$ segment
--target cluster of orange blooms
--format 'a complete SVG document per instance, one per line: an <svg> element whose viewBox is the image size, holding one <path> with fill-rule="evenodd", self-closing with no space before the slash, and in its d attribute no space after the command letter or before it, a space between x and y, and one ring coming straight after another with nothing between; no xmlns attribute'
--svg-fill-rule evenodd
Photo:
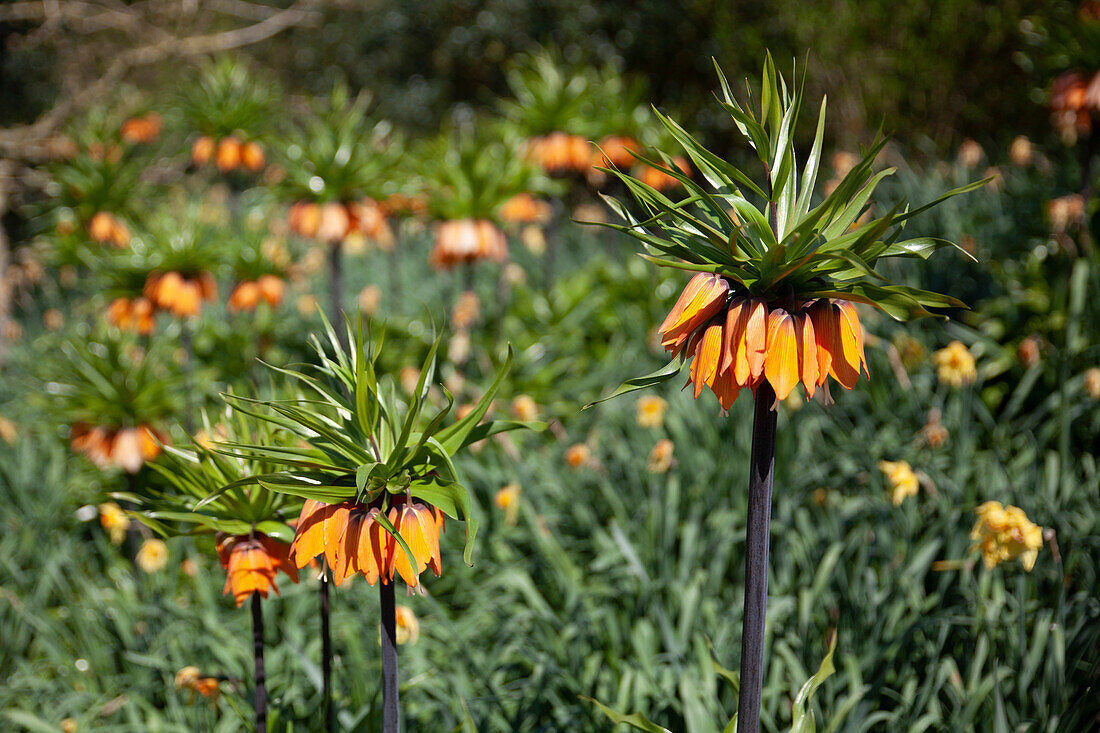
<svg viewBox="0 0 1100 733"><path fill-rule="evenodd" d="M1053 81L1050 101L1054 125L1065 140L1072 142L1079 136L1088 136L1091 132L1093 115L1100 114L1100 72L1095 73L1089 78L1075 70L1063 73Z"/></svg>
<svg viewBox="0 0 1100 733"><path fill-rule="evenodd" d="M118 297L113 300L107 310L106 318L108 322L123 331L131 331L143 335L151 334L155 327L155 308L152 302L146 297L129 298L125 297Z"/></svg>
<svg viewBox="0 0 1100 733"><path fill-rule="evenodd" d="M146 461L150 461L157 457L161 451L161 444L167 443L168 439L166 435L145 424L127 428L109 428L77 423L71 427L71 447L75 451L83 454L99 468L104 469L115 467L120 468L130 473L136 473Z"/></svg>
<svg viewBox="0 0 1100 733"><path fill-rule="evenodd" d="M265 599L272 588L279 595L279 590L275 580L276 571L281 570L289 576L294 583L298 583L298 569L289 559L290 546L261 533L251 535L219 535L216 546L220 563L228 572L223 594L232 594L238 608L254 593L258 593Z"/></svg>
<svg viewBox="0 0 1100 733"><path fill-rule="evenodd" d="M378 203L382 213L386 216L407 215L419 216L427 213L428 205L425 196L413 196L401 193L394 193Z"/></svg>
<svg viewBox="0 0 1100 733"><path fill-rule="evenodd" d="M547 135L530 139L527 144L527 157L550 174L560 175L575 172L592 176L594 166L611 166L622 169L633 167L637 159L632 154L640 152L641 147L637 141L626 135L609 135L601 139L598 146L591 145L584 136L554 132ZM671 190L680 184L676 178L648 165L638 165L634 171L635 177L659 191ZM675 157L672 163L687 176L690 170L687 160L682 157Z"/></svg>
<svg viewBox="0 0 1100 733"><path fill-rule="evenodd" d="M539 224L547 222L551 216L551 205L547 202L538 200L528 193L521 193L512 197L501 206L498 213L502 221L519 224Z"/></svg>
<svg viewBox="0 0 1100 733"><path fill-rule="evenodd" d="M393 234L386 217L386 208L369 197L359 201L318 203L306 201L299 201L291 206L287 218L288 229L304 238L314 239L331 244L340 243L352 233L358 233L386 248L393 247Z"/></svg>
<svg viewBox="0 0 1100 733"><path fill-rule="evenodd" d="M119 218L108 212L101 211L94 214L89 221L87 227L88 235L93 241L104 244L111 244L118 248L126 247L130 240L130 233L128 229Z"/></svg>
<svg viewBox="0 0 1100 733"><path fill-rule="evenodd" d="M244 142L233 136L226 136L217 141L206 135L199 137L192 145L192 163L197 167L203 167L213 159L219 172L228 173L239 168L254 173L261 171L265 165L265 155L262 147L255 141Z"/></svg>
<svg viewBox="0 0 1100 733"><path fill-rule="evenodd" d="M584 136L559 131L530 139L527 144L527 157L550 174L566 174L572 172L585 173L593 164L592 148Z"/></svg>
<svg viewBox="0 0 1100 733"><path fill-rule="evenodd" d="M315 500L306 500L298 521L295 537L290 547L290 558L300 569L318 556L324 555L337 586L356 573L362 574L371 586L380 579L385 585L398 574L411 589L419 586L419 574L430 567L438 577L441 573L439 536L443 529L443 515L439 510L423 503L398 499L385 515L408 546L415 560L414 565L394 536L388 533L376 519L381 510L349 501L329 505Z"/></svg>
<svg viewBox="0 0 1100 733"><path fill-rule="evenodd" d="M635 176L645 184L661 192L665 192L675 188L681 184L675 177L659 169L644 164L640 169L635 171ZM690 176L690 168L687 160L681 156L672 157L672 165L686 176Z"/></svg>
<svg viewBox="0 0 1100 733"><path fill-rule="evenodd" d="M162 118L157 113L149 113L142 116L129 118L120 126L120 136L123 141L133 144L153 142L158 138L162 129Z"/></svg>
<svg viewBox="0 0 1100 733"><path fill-rule="evenodd" d="M484 219L461 219L444 221L438 225L434 247L429 258L429 265L439 269L449 269L458 264L466 264L485 259L502 263L508 256L507 242L504 233L491 221Z"/></svg>
<svg viewBox="0 0 1100 733"><path fill-rule="evenodd" d="M149 274L144 287L143 294L156 308L167 311L178 317L197 316L201 311L203 301L212 302L217 296L217 284L212 274L208 272L203 272L193 276L187 276L175 270L162 273L156 272Z"/></svg>
<svg viewBox="0 0 1100 733"><path fill-rule="evenodd" d="M697 399L704 386L711 388L724 409L729 409L741 390L747 388L754 392L763 379L775 390L777 400L784 400L800 381L809 399L818 387L825 387L825 398L829 400L827 380L829 375L847 389L852 389L867 367L861 325L854 307L849 301L822 299L795 304L789 309L771 307L762 300L734 295L727 280L715 274L699 273L689 283L659 329L664 349L676 356L682 353L693 357L689 375Z"/></svg>
<svg viewBox="0 0 1100 733"><path fill-rule="evenodd" d="M274 309L282 302L285 292L285 282L280 278L272 274L265 274L253 281L244 281L238 284L230 295L228 302L228 309L235 311L249 311L254 310L262 300Z"/></svg>

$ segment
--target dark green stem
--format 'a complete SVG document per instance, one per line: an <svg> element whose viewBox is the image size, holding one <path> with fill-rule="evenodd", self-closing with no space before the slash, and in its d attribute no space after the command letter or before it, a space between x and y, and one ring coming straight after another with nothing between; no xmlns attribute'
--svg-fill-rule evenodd
<svg viewBox="0 0 1100 733"><path fill-rule="evenodd" d="M746 538L746 570L737 733L757 733L760 729L760 714L764 664L765 626L769 561L770 517L773 478L777 413L772 408L776 395L767 380L762 380L755 397L752 444L751 449Z"/></svg>
<svg viewBox="0 0 1100 733"><path fill-rule="evenodd" d="M383 711L383 733L399 733L398 681L398 662L397 657L394 582L380 582L381 632L382 661Z"/></svg>
<svg viewBox="0 0 1100 733"><path fill-rule="evenodd" d="M254 692L254 703L257 733L267 733L267 703L266 680L264 661L264 632L261 599L259 593L253 593L251 599L251 608L253 627L253 642L255 669Z"/></svg>

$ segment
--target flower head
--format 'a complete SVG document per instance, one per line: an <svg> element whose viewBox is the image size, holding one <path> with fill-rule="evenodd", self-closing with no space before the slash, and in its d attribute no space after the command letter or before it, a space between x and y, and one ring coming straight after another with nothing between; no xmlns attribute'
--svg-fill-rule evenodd
<svg viewBox="0 0 1100 733"><path fill-rule="evenodd" d="M939 381L957 388L973 383L976 378L976 363L974 357L963 343L957 340L951 342L948 346L935 352L932 358L934 363L937 367L937 374Z"/></svg>
<svg viewBox="0 0 1100 733"><path fill-rule="evenodd" d="M511 483L501 488L494 496L494 505L505 512L505 516L507 524L514 525L518 518L518 514L522 489L518 483Z"/></svg>
<svg viewBox="0 0 1100 733"><path fill-rule="evenodd" d="M270 588L279 593L275 579L276 572L282 569L295 583L299 581L297 569L289 560L289 545L258 532L251 535L222 535L217 544L219 560L228 573L223 594L232 594L238 608L255 592L267 599Z"/></svg>
<svg viewBox="0 0 1100 733"><path fill-rule="evenodd" d="M1031 522L1021 508L1004 505L995 501L986 501L975 510L979 517L969 536L976 544L971 548L981 551L985 567L992 568L1001 563L1018 557L1025 570L1031 572L1043 543L1043 532L1041 527Z"/></svg>
<svg viewBox="0 0 1100 733"><path fill-rule="evenodd" d="M419 620L409 606L397 605L395 609L396 635L395 641L399 645L407 643L414 644L418 641L420 629Z"/></svg>
<svg viewBox="0 0 1100 733"><path fill-rule="evenodd" d="M895 506L900 506L907 497L916 495L919 490L919 479L909 464L904 461L891 462L883 460L879 462L879 469L883 472L892 493L892 501Z"/></svg>
<svg viewBox="0 0 1100 733"><path fill-rule="evenodd" d="M646 466L648 471L652 473L665 473L672 467L674 445L672 441L666 438L660 440L656 443L648 456Z"/></svg>
<svg viewBox="0 0 1100 733"><path fill-rule="evenodd" d="M437 269L450 269L459 264L466 264L482 260L502 262L508 258L507 242L504 234L497 226L487 219L462 219L443 221L438 225L435 243L428 262Z"/></svg>
<svg viewBox="0 0 1100 733"><path fill-rule="evenodd" d="M124 540L126 531L129 527L131 520L116 502L107 502L99 506L99 517L101 525L108 533L112 543L118 546Z"/></svg>
<svg viewBox="0 0 1100 733"><path fill-rule="evenodd" d="M1083 379L1083 383L1086 394L1093 400L1100 399L1100 367L1092 367L1085 371Z"/></svg>
<svg viewBox="0 0 1100 733"><path fill-rule="evenodd" d="M168 548L164 542L155 538L149 538L143 543L135 558L137 564L145 573L153 573L161 571L166 567L168 559Z"/></svg>
<svg viewBox="0 0 1100 733"><path fill-rule="evenodd" d="M665 413L668 405L666 401L658 396L650 395L644 395L637 400L637 408L636 421L639 426L645 428L659 428L663 425Z"/></svg>
<svg viewBox="0 0 1100 733"><path fill-rule="evenodd" d="M420 502L395 502L384 516L409 549L408 554L392 533L388 532L379 519L380 509L349 501L336 504L327 504L314 500L306 500L299 519L294 540L291 545L289 557L300 569L316 557L323 555L332 571L334 583L338 586L354 574L362 574L371 586L381 579L385 585L398 575L412 588L419 587L419 574L430 567L437 576L441 575L439 536L443 528L442 513Z"/></svg>
<svg viewBox="0 0 1100 733"><path fill-rule="evenodd" d="M580 443L570 446L565 453L565 460L567 465L573 469L578 469L591 463L591 452L587 445Z"/></svg>

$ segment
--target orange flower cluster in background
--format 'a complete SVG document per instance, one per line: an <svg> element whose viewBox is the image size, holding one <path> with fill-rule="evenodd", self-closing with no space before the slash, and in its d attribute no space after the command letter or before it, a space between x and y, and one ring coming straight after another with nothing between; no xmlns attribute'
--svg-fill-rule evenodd
<svg viewBox="0 0 1100 733"><path fill-rule="evenodd" d="M107 310L106 318L108 322L123 331L131 331L144 335L151 334L155 327L155 308L153 304L148 298L142 297L133 298L119 297L113 300Z"/></svg>
<svg viewBox="0 0 1100 733"><path fill-rule="evenodd" d="M616 135L610 135L603 138L599 143L599 150L595 151L593 165L612 166L618 168L628 168L634 164L635 159L632 153L641 153L641 146L634 139L628 136Z"/></svg>
<svg viewBox="0 0 1100 733"><path fill-rule="evenodd" d="M985 568L992 568L1001 563L1018 557L1025 571L1031 572L1043 543L1043 529L1029 520L1023 510L1014 506L1005 506L995 501L986 501L975 510L979 517L969 536L977 543L971 548L981 551Z"/></svg>
<svg viewBox="0 0 1100 733"><path fill-rule="evenodd" d="M298 569L289 559L290 545L260 533L251 535L220 535L216 545L220 563L228 572L223 594L232 594L238 608L254 593L259 593L261 597L267 598L270 589L280 594L275 579L277 571L282 570L294 583L298 582Z"/></svg>
<svg viewBox="0 0 1100 733"><path fill-rule="evenodd" d="M212 274L207 272L192 276L186 276L178 272L171 271L163 273L150 273L144 287L144 294L157 308L168 311L178 317L197 316L201 311L203 301L213 301L217 295L217 284Z"/></svg>
<svg viewBox="0 0 1100 733"><path fill-rule="evenodd" d="M729 409L742 388L754 391L763 378L767 380L775 391L777 400L784 400L801 381L808 399L820 387L825 387L825 398L829 400L827 380L830 376L848 390L854 387L862 372L868 374L861 326L855 307L849 301L821 299L793 305L791 309L772 307L757 299L733 296L728 282L717 274L698 273L689 283L659 329L664 349L675 357L681 354L692 357L690 378L696 399L706 386L712 389L724 409Z"/></svg>
<svg viewBox="0 0 1100 733"><path fill-rule="evenodd" d="M94 241L103 244L110 244L119 248L126 247L130 241L130 234L129 230L118 217L108 212L100 211L92 216L87 225L88 236Z"/></svg>
<svg viewBox="0 0 1100 733"><path fill-rule="evenodd" d="M1100 72L1087 76L1074 69L1060 75L1054 80L1051 91L1050 104L1052 111L1052 122L1065 142L1072 145L1077 138L1090 135L1092 130L1093 116L1100 114Z"/></svg>
<svg viewBox="0 0 1100 733"><path fill-rule="evenodd" d="M503 232L489 220L460 219L440 222L437 229L435 243L429 258L429 264L436 269L450 269L459 264L467 264L482 260L502 262L508 257L507 241Z"/></svg>
<svg viewBox="0 0 1100 733"><path fill-rule="evenodd" d="M120 468L130 473L136 473L146 461L152 461L161 451L161 444L168 443L168 436L147 425L125 428L109 428L77 423L71 427L71 447L75 451L83 454L97 466L102 469L114 467Z"/></svg>
<svg viewBox="0 0 1100 733"><path fill-rule="evenodd" d="M592 166L592 150L587 138L559 131L530 139L527 144L527 155L530 160L552 175L561 175L573 172L584 173Z"/></svg>
<svg viewBox="0 0 1100 733"><path fill-rule="evenodd" d="M539 224L546 223L551 217L551 208L550 203L536 199L530 193L521 193L514 196L503 204L498 212L501 220L509 223L526 224Z"/></svg>
<svg viewBox="0 0 1100 733"><path fill-rule="evenodd" d="M120 136L122 140L131 144L150 143L156 140L160 135L163 125L161 116L153 112L142 116L129 118L120 126Z"/></svg>
<svg viewBox="0 0 1100 733"><path fill-rule="evenodd" d="M230 295L227 306L230 311L253 311L261 302L266 302L270 307L275 308L281 304L285 293L285 282L280 278L271 274L265 274L253 281L244 281L238 284Z"/></svg>
<svg viewBox="0 0 1100 733"><path fill-rule="evenodd" d="M255 141L244 142L233 136L227 136L216 141L211 137L205 135L198 138L192 146L192 163L197 167L203 167L213 159L218 170L223 174L238 169L243 169L253 173L261 171L265 165L265 155L262 147Z"/></svg>
<svg viewBox="0 0 1100 733"><path fill-rule="evenodd" d="M330 244L342 242L351 234L357 233L378 244L383 249L391 249L394 243L394 235L386 217L386 208L369 198L343 203L338 202L318 203L307 201L299 201L291 206L287 218L288 229L305 239L313 239Z"/></svg>
<svg viewBox="0 0 1100 733"><path fill-rule="evenodd" d="M300 569L318 556L324 555L337 586L355 574L362 574L371 586L380 579L385 585L398 574L411 589L419 586L419 574L430 567L438 577L441 573L439 536L443 529L443 514L437 509L421 502L398 500L389 510L386 516L411 550L415 564L411 562L404 549L377 519L381 510L349 501L332 504L307 499L298 520L295 537L290 547L290 558Z"/></svg>
<svg viewBox="0 0 1100 733"><path fill-rule="evenodd" d="M669 191L681 185L675 177L655 167L645 165L635 172L636 177L645 184L661 192ZM672 165L686 176L690 176L690 169L687 159L677 156L672 158Z"/></svg>

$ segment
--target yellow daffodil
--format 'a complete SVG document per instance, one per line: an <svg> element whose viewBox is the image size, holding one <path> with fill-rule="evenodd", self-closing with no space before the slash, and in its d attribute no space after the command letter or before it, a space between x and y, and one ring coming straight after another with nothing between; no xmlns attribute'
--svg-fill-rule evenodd
<svg viewBox="0 0 1100 733"><path fill-rule="evenodd" d="M645 428L658 428L662 427L667 406L667 402L663 399L659 397L651 395L644 395L637 402L637 412L636 421L639 426Z"/></svg>
<svg viewBox="0 0 1100 733"><path fill-rule="evenodd" d="M940 381L956 388L973 383L976 377L976 363L973 356L964 344L958 341L952 341L948 346L935 352L933 356L933 362L937 367L937 374Z"/></svg>
<svg viewBox="0 0 1100 733"><path fill-rule="evenodd" d="M885 476L892 493L892 501L895 506L900 506L907 497L916 495L919 490L919 481L917 476L910 465L904 461L893 462L884 460L879 462L879 467Z"/></svg>
<svg viewBox="0 0 1100 733"><path fill-rule="evenodd" d="M146 573L153 573L161 571L166 567L168 558L168 549L165 543L158 539L152 538L146 540L138 552L135 559L138 566Z"/></svg>
<svg viewBox="0 0 1100 733"><path fill-rule="evenodd" d="M1029 520L1023 510L1015 506L1005 506L995 501L986 501L975 510L979 517L969 536L976 542L972 549L980 550L985 568L992 568L1001 563L1018 557L1025 571L1031 572L1043 543L1043 529Z"/></svg>

